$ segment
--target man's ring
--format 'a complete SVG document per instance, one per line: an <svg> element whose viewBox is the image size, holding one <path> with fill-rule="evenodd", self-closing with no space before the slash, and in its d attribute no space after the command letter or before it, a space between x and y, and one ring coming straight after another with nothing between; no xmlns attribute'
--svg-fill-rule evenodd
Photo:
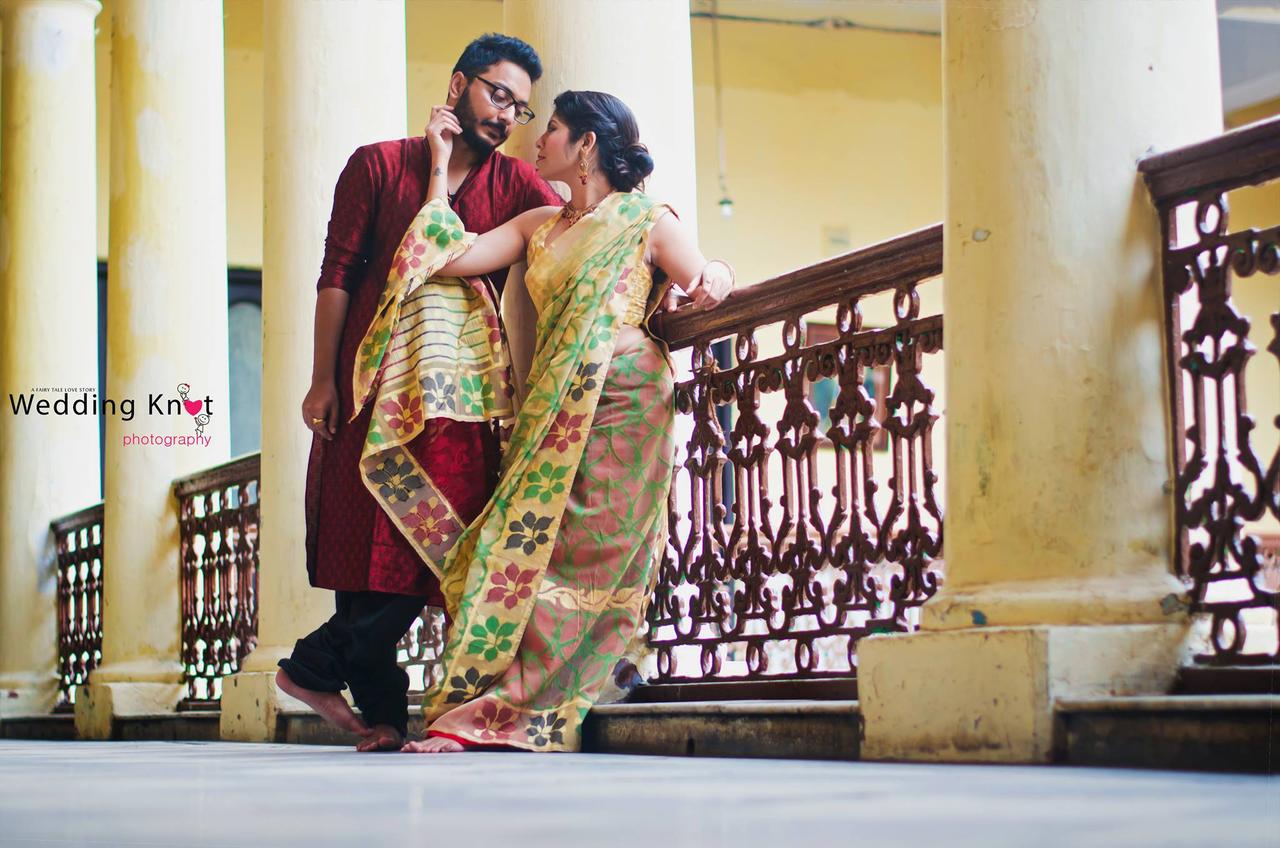
<svg viewBox="0 0 1280 848"><path fill-rule="evenodd" d="M325 423L325 419L321 418L316 418L314 416L311 420L312 425L315 426L321 425Z"/></svg>

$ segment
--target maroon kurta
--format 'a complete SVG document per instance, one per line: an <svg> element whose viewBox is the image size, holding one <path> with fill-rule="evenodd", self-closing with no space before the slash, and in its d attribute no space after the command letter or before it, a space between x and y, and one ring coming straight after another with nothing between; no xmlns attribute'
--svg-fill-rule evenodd
<svg viewBox="0 0 1280 848"><path fill-rule="evenodd" d="M439 596L436 579L370 495L360 476L359 460L371 413L368 405L353 422L347 423L353 409L352 378L357 350L372 320L400 240L427 196L431 156L425 138L411 138L363 146L353 153L337 182L318 288L344 288L351 296L336 367L341 422L331 443L315 437L307 474L307 565L312 585L328 589ZM437 420L413 451L463 521L470 521L483 508L497 479L498 448L491 426L484 423ZM450 203L470 232L484 233L529 209L563 202L526 162L494 152L472 170ZM491 275L497 291L505 281L506 270Z"/></svg>

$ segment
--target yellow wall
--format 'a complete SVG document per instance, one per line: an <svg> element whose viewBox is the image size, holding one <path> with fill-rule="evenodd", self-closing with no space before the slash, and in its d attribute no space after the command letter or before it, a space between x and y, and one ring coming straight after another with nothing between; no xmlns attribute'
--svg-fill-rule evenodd
<svg viewBox="0 0 1280 848"><path fill-rule="evenodd" d="M693 35L700 236L709 255L731 256L744 280L755 281L824 258L822 228L847 227L853 248L942 220L942 135L940 41L937 37L721 21L720 32L728 190L734 202L734 217L726 219L719 215L711 31L709 20L693 20Z"/></svg>
<svg viewBox="0 0 1280 848"><path fill-rule="evenodd" d="M105 259L108 251L110 150L110 117L111 40L110 36L112 0L104 0L102 10L96 18L95 54L97 187L97 257Z"/></svg>
<svg viewBox="0 0 1280 848"><path fill-rule="evenodd" d="M264 172L263 167L264 102L263 13L261 0L224 0L225 22L226 115L228 263L233 266L261 268L262 262Z"/></svg>
<svg viewBox="0 0 1280 848"><path fill-rule="evenodd" d="M711 22L697 18L693 23L699 236L706 254L732 260L743 283L753 283L839 253L938 222L943 218L943 156L940 41L939 37L739 22L720 22L721 65L728 191L735 205L731 219L720 215ZM874 453L878 508L882 516L891 498L892 453ZM866 327L894 324L890 294L867 299L862 303ZM817 465L817 487L829 512L837 475L834 457L825 449ZM945 410L942 356L926 356L923 379L937 394L935 410ZM921 286L921 315L935 314L943 309L940 279ZM762 397L761 417L770 426L781 419L785 403L781 392ZM761 358L782 353L779 326L757 333ZM934 433L934 471L944 473L943 428ZM780 457L773 457L770 490L780 494L783 479ZM823 233L832 227L848 237L847 247L833 248ZM834 309L808 317L834 323ZM775 522L781 517L780 498L774 495Z"/></svg>

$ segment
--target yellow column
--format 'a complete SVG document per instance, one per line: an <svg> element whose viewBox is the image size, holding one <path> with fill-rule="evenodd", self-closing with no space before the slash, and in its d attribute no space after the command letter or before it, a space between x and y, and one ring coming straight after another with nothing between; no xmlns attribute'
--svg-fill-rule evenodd
<svg viewBox="0 0 1280 848"><path fill-rule="evenodd" d="M94 133L94 19L101 7L93 0L9 0L3 3L3 76L0 94L0 174L0 390L5 391L0 419L0 525L0 717L48 712L56 696L56 599L50 519L97 502L99 492L97 415L14 413L9 395L54 403L70 391L69 401L97 395L96 329L95 168L91 152Z"/></svg>
<svg viewBox="0 0 1280 848"><path fill-rule="evenodd" d="M859 676L868 758L1047 761L1053 750L1053 702L1062 697L1166 692L1180 660L1187 627L1179 583L1171 574L1171 466L1164 378L1158 221L1135 170L1138 157L1214 135L1222 129L1213 2L1069 4L1048 0L947 2L943 30L947 187L945 282L947 415L946 586L924 607L923 633L867 640L860 649Z"/></svg>
<svg viewBox="0 0 1280 848"><path fill-rule="evenodd" d="M106 430L104 558L104 662L77 703L77 731L87 738L110 736L113 718L167 711L181 698L178 515L170 489L173 479L228 459L229 443L222 3L211 0L118 0L113 4L107 388L110 397L135 401L135 418L108 417ZM189 399L208 403L207 445L136 444L130 438L196 436L195 419L181 408L178 385L189 385Z"/></svg>
<svg viewBox="0 0 1280 848"><path fill-rule="evenodd" d="M335 181L350 154L361 145L406 135L405 13L403 0L346 2L303 0L275 0L265 5L264 30L265 69L263 325L263 370L259 622L259 643L238 674L224 681L221 714L222 738L245 741L269 741L274 738L278 711L288 700L273 685L277 660L291 652L295 640L320 624L333 610L333 593L310 588L305 567L304 484L311 435L301 419L300 409L311 375L314 307L326 225L331 209ZM376 32L376 40L351 38L353 32Z"/></svg>

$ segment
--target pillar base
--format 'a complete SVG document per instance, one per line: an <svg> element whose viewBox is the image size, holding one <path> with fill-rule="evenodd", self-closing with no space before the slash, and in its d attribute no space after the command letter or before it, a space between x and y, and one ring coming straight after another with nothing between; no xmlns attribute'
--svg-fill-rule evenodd
<svg viewBox="0 0 1280 848"><path fill-rule="evenodd" d="M19 673L0 676L0 719L49 715L56 703L57 699L57 679L50 674Z"/></svg>
<svg viewBox="0 0 1280 848"><path fill-rule="evenodd" d="M1186 650L1188 627L1185 620L1173 623L1096 626L1003 627L871 637L860 641L858 677L860 706L866 726L861 759L952 762L1046 763L1053 761L1057 747L1054 712L1057 699L1117 695L1165 694L1170 690Z"/></svg>
<svg viewBox="0 0 1280 848"><path fill-rule="evenodd" d="M958 630L980 627L1016 627L1051 626L1169 624L1186 621L1189 604L1185 586L1170 573L1167 563L1159 561L1146 568L1117 576L1095 576L986 583L969 587L945 586L922 608L921 628L927 631Z"/></svg>
<svg viewBox="0 0 1280 848"><path fill-rule="evenodd" d="M75 721L77 738L89 740L107 740L113 738L117 719L159 715L172 713L187 691L184 683L122 682L105 682L92 680L78 690L75 708Z"/></svg>
<svg viewBox="0 0 1280 848"><path fill-rule="evenodd" d="M220 715L220 738L224 741L253 742L282 742L278 718L283 708L287 708L287 702L301 703L281 692L275 684L275 673L242 671L223 679Z"/></svg>
<svg viewBox="0 0 1280 848"><path fill-rule="evenodd" d="M245 660L241 671L223 679L220 715L220 736L223 741L256 742L283 742L283 727L279 720L281 713L308 710L306 705L281 691L274 683L278 660L290 655L290 649L258 646Z"/></svg>

